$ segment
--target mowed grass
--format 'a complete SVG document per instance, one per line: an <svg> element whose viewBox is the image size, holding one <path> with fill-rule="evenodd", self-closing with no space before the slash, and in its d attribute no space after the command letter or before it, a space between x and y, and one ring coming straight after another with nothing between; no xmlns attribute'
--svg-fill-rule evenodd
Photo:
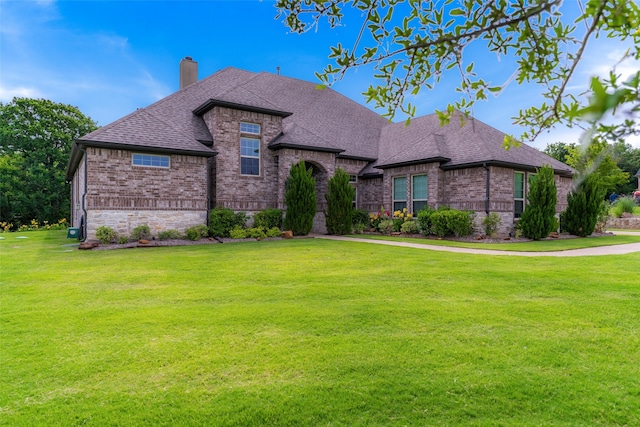
<svg viewBox="0 0 640 427"><path fill-rule="evenodd" d="M9 234L0 243L1 302L0 425L262 425L269 426L438 425L509 426L640 425L640 254L579 258L475 256L357 243L311 239L181 247L81 252L65 246L64 232Z"/></svg>

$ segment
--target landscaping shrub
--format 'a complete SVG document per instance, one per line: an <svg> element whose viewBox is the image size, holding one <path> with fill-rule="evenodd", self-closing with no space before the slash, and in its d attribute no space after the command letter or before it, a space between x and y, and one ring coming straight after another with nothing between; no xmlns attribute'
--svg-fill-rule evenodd
<svg viewBox="0 0 640 427"><path fill-rule="evenodd" d="M353 229L352 229L354 234L361 234L367 229L368 229L367 225L364 223L360 223L360 222L353 225Z"/></svg>
<svg viewBox="0 0 640 427"><path fill-rule="evenodd" d="M232 229L237 226L244 228L246 224L247 217L245 212L240 212L234 213L233 209L217 207L211 211L209 218L209 232L212 236L223 237L229 237L229 234Z"/></svg>
<svg viewBox="0 0 640 427"><path fill-rule="evenodd" d="M316 201L315 180L312 175L312 168L307 168L304 161L300 160L299 162L291 167L290 174L285 185L285 203L287 207L284 223L284 229L292 231L294 235L307 235L311 230L316 212Z"/></svg>
<svg viewBox="0 0 640 427"><path fill-rule="evenodd" d="M239 226L235 226L230 232L229 234L231 238L236 239L245 239L247 236L247 229L243 228Z"/></svg>
<svg viewBox="0 0 640 427"><path fill-rule="evenodd" d="M146 224L142 224L137 226L132 230L131 235L131 239L134 240L147 240L151 239L151 234L150 227Z"/></svg>
<svg viewBox="0 0 640 427"><path fill-rule="evenodd" d="M495 212L491 212L491 213L483 218L482 223L484 229L485 235L491 237L495 235L501 223L501 219L499 215Z"/></svg>
<svg viewBox="0 0 640 427"><path fill-rule="evenodd" d="M99 226L96 230L96 238L103 244L109 244L117 239L117 232L113 229L107 226Z"/></svg>
<svg viewBox="0 0 640 427"><path fill-rule="evenodd" d="M194 241L196 241L203 237L207 237L209 229L205 226L207 225L198 225L186 229L185 232L187 239Z"/></svg>
<svg viewBox="0 0 640 427"><path fill-rule="evenodd" d="M120 244L124 244L128 243L129 239L127 236L123 235L118 237L118 243Z"/></svg>
<svg viewBox="0 0 640 427"><path fill-rule="evenodd" d="M357 209L352 211L352 223L355 227L357 224L361 224L365 226L365 228L369 226L370 220L370 214L365 210L361 209Z"/></svg>
<svg viewBox="0 0 640 427"><path fill-rule="evenodd" d="M597 177L593 175L588 175L578 186L578 187L570 192L567 198L568 204L567 208L561 215L561 230L577 236L584 237L591 235L594 231L601 205L601 202L604 198L605 190L600 188L599 182Z"/></svg>
<svg viewBox="0 0 640 427"><path fill-rule="evenodd" d="M378 227L379 232L383 233L384 234L390 234L392 233L394 228L394 224L393 220L389 219L384 219L379 222Z"/></svg>
<svg viewBox="0 0 640 427"><path fill-rule="evenodd" d="M418 227L420 232L425 235L429 235L432 234L432 227L431 216L437 211L432 208L427 206L420 210L417 215Z"/></svg>
<svg viewBox="0 0 640 427"><path fill-rule="evenodd" d="M274 208L269 208L259 212L254 215L254 227L260 227L265 229L269 229L274 227L278 228L282 228L283 216L283 210Z"/></svg>
<svg viewBox="0 0 640 427"><path fill-rule="evenodd" d="M247 229L247 237L251 238L262 239L266 237L266 234L264 229L259 227L255 227L253 228Z"/></svg>
<svg viewBox="0 0 640 427"><path fill-rule="evenodd" d="M406 208L401 209L403 210L398 210L393 213L393 232L400 232L403 224L407 221L412 221L414 216L410 213L408 213Z"/></svg>
<svg viewBox="0 0 640 427"><path fill-rule="evenodd" d="M635 201L633 197L625 196L627 197L622 197L617 199L614 205L613 212L616 217L619 218L625 213L633 214L634 209L636 205Z"/></svg>
<svg viewBox="0 0 640 427"><path fill-rule="evenodd" d="M324 195L327 202L327 209L325 213L325 222L328 234L342 235L350 233L352 228L353 199L355 190L349 182L349 176L342 168L337 168L335 174L329 179L327 193Z"/></svg>
<svg viewBox="0 0 640 427"><path fill-rule="evenodd" d="M461 237L471 235L473 232L473 224L474 212L462 211L446 208L448 209L440 209L436 211L431 215L432 233L440 237L448 236L452 235L456 237Z"/></svg>
<svg viewBox="0 0 640 427"><path fill-rule="evenodd" d="M527 199L528 203L519 220L517 226L521 231L524 237L535 240L539 240L548 236L550 232L557 230L558 226L555 214L557 198L557 192L554 177L554 170L549 166L544 166L538 170L535 177L530 181Z"/></svg>
<svg viewBox="0 0 640 427"><path fill-rule="evenodd" d="M414 234L418 232L418 226L415 221L411 220L406 220L408 221L403 222L400 228L400 232L407 234Z"/></svg>
<svg viewBox="0 0 640 427"><path fill-rule="evenodd" d="M607 227L607 224L610 218L609 212L610 204L606 199L601 201L600 209L598 213L596 224L594 231L601 233L605 231Z"/></svg>
<svg viewBox="0 0 640 427"><path fill-rule="evenodd" d="M182 238L182 234L177 230L173 229L167 229L169 230L165 230L158 233L158 239L161 240L181 239Z"/></svg>
<svg viewBox="0 0 640 427"><path fill-rule="evenodd" d="M381 221L385 220L390 219L391 215L390 211L385 211L383 206L381 206L379 212L370 214L369 216L370 220L370 227L376 230L379 230L379 225Z"/></svg>
<svg viewBox="0 0 640 427"><path fill-rule="evenodd" d="M275 237L280 237L282 232L281 231L278 227L273 227L266 230L266 237L274 238Z"/></svg>

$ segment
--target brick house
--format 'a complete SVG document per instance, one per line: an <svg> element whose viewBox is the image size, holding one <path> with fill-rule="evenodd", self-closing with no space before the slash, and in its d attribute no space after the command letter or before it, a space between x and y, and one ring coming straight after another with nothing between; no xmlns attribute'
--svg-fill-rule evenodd
<svg viewBox="0 0 640 427"><path fill-rule="evenodd" d="M255 73L228 67L202 80L197 81L197 63L186 57L181 63L181 90L153 104L136 111L75 141L67 169L67 178L72 184L72 225L81 228L84 236L93 239L97 226L107 225L126 235L137 225L148 224L154 232L206 223L208 211L217 206L253 213L269 207L284 208L284 189L291 165L302 159L312 168L317 184L318 210L313 231L324 231L324 196L328 180L339 167L351 175L356 191L355 207L376 213L382 205L389 210L405 208L414 212L426 205L475 210L479 219L493 211L502 217L502 232L508 232L524 208L530 175L547 163L554 168L558 193L558 212L564 210L573 172L570 167L526 145L508 150L502 148L504 133L472 118L462 127L456 119L441 127L435 115L417 117L407 126L403 123L391 123L376 113L330 89L318 89L316 84L269 73Z"/></svg>

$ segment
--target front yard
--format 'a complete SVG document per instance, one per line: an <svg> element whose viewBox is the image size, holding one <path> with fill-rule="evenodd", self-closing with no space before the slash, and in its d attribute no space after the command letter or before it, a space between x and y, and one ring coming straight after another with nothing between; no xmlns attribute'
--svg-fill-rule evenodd
<svg viewBox="0 0 640 427"><path fill-rule="evenodd" d="M304 239L109 251L76 251L62 232L7 233L0 242L1 302L0 425L379 425L640 425L640 331L638 267L640 254L578 258L527 258L467 255L313 239Z"/></svg>

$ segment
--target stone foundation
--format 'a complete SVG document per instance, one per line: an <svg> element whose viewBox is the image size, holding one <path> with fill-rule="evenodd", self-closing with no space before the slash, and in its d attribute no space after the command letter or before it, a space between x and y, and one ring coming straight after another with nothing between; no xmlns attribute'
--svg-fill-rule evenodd
<svg viewBox="0 0 640 427"><path fill-rule="evenodd" d="M97 227L104 226L110 227L117 231L119 235L124 235L128 236L135 227L146 223L150 227L152 235L157 236L158 232L170 229L175 229L183 233L186 228L206 223L207 210L197 211L159 210L139 210L135 211L115 210L89 210L87 213L87 239L95 239L95 232Z"/></svg>

